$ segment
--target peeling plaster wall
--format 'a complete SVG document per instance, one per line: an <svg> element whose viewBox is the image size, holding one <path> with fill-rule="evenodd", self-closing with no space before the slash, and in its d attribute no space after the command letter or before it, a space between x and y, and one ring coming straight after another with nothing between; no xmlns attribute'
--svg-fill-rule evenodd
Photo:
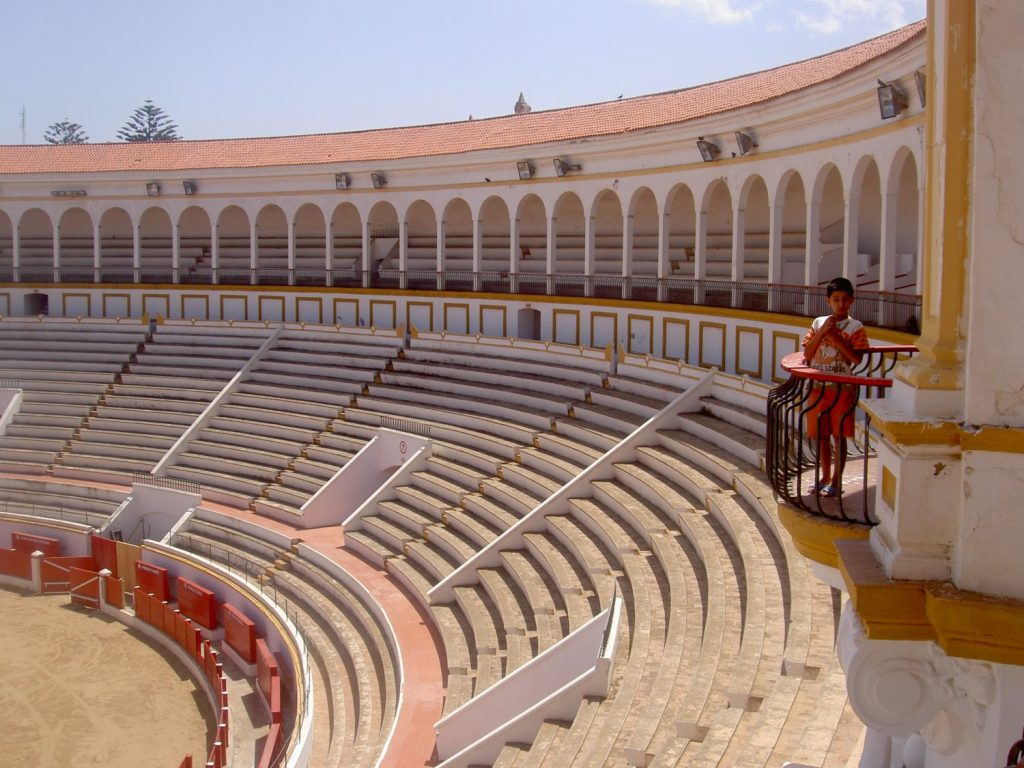
<svg viewBox="0 0 1024 768"><path fill-rule="evenodd" d="M977 3L977 65L975 87L975 144L973 148L973 194L967 288L967 328L974 329L967 338L965 421L972 424L1024 427L1024 315L1020 314L1024 297L1024 156L1019 145L1019 130L1024 121L1024 70L1021 66L1020 41L1024 39L1024 16L1015 2L992 0Z"/></svg>

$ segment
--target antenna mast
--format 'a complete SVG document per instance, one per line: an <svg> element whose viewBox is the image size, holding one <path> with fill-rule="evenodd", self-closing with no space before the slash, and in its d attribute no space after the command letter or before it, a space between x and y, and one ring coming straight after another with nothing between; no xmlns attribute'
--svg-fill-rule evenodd
<svg viewBox="0 0 1024 768"><path fill-rule="evenodd" d="M21 141L22 145L26 144L26 112L23 104L20 115Z"/></svg>

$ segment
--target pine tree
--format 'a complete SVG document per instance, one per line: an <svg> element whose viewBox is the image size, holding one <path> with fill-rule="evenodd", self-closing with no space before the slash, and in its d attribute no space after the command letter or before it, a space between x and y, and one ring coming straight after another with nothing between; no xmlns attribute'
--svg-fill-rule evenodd
<svg viewBox="0 0 1024 768"><path fill-rule="evenodd" d="M181 138L177 133L177 126L162 110L147 99L144 105L136 109L129 120L117 133L118 138L127 142L148 141L177 140Z"/></svg>
<svg viewBox="0 0 1024 768"><path fill-rule="evenodd" d="M57 122L50 125L47 129L44 135L44 139L47 143L54 144L78 144L87 142L90 138L84 134L84 129L80 124L68 121L66 117L63 121Z"/></svg>

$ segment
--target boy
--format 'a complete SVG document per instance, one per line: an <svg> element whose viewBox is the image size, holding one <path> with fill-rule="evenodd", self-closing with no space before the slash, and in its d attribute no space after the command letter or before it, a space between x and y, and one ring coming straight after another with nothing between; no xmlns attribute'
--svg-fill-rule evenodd
<svg viewBox="0 0 1024 768"><path fill-rule="evenodd" d="M820 480L813 490L827 497L835 497L840 491L846 451L846 438L854 435L853 412L857 397L857 386L852 384L826 383L814 383L808 400L812 407L807 414L807 436L818 441L818 459L820 470ZM854 300L854 290L850 280L839 276L828 283L826 289L827 301L832 313L814 320L803 342L805 363L820 371L842 375L851 375L852 366L858 364L863 352L869 345L863 324L848 315ZM835 465L833 466L833 437L835 441Z"/></svg>

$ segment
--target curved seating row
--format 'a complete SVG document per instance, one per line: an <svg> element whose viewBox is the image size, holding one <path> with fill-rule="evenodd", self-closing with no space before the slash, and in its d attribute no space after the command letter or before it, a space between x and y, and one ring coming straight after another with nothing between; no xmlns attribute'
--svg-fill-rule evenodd
<svg viewBox="0 0 1024 768"><path fill-rule="evenodd" d="M509 743L494 765L654 766L777 765L788 759L809 764L846 764L862 731L849 709L833 649L839 598L812 576L778 521L772 496L760 467L764 427L755 396L740 396L730 377L722 377L695 413L685 413L568 502L568 506L468 583L456 588L452 602L428 606L444 646L447 665L446 714L494 685L621 596L625 605L609 694L602 699L586 698L573 720L545 722L533 741ZM598 356L552 366L556 353L536 348L533 371L513 346L416 334L404 350L396 343L363 369L374 371L349 391L337 385L351 349L308 360L329 346L314 331L289 328L270 349L275 365L264 368L262 357L213 417L244 423L262 444L287 432L286 425L267 428L267 409L242 398L276 397L313 369L339 368L324 390L311 386L301 398L320 422L303 427L310 435L283 468L266 462L275 472L252 497L256 506L283 501L263 489L298 487L287 507L297 512L303 500L373 434L374 428L397 416L429 429L434 451L426 466L387 494L345 534L346 546L386 569L426 605L430 589L635 429L686 386L686 377L662 375L633 363L614 366ZM298 584L293 553L247 544L236 552L305 611L309 636L330 635L337 595L315 606L324 589ZM319 686L338 712L383 712L388 706L355 702L370 678L386 689L399 683L375 666L354 661L363 651L348 651L347 661L320 662ZM378 733L380 720L339 717L329 743L347 733ZM203 523L187 534L226 550L239 542ZM367 736L359 755L370 756L381 742ZM244 450L242 428L223 443Z"/></svg>

